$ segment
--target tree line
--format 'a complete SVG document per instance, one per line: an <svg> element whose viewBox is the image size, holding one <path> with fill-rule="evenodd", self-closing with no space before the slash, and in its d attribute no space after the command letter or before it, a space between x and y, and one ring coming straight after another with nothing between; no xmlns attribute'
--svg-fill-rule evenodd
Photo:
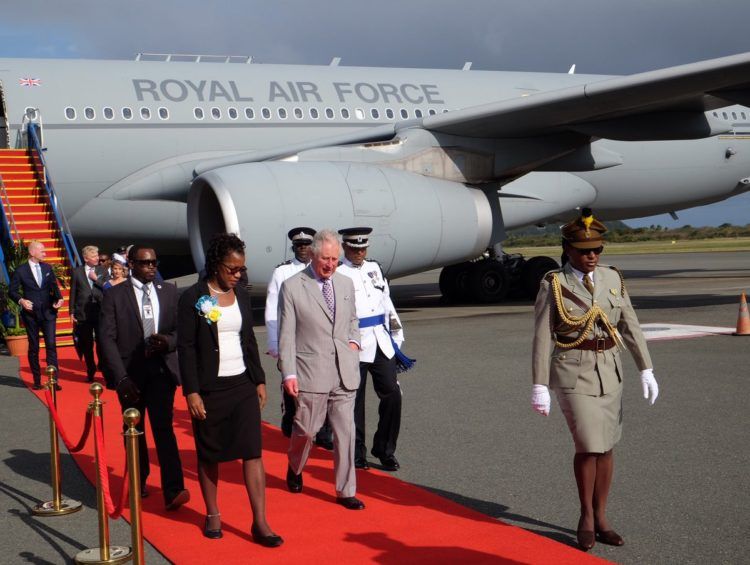
<svg viewBox="0 0 750 565"><path fill-rule="evenodd" d="M659 225L652 225L648 227L631 228L621 221L605 222L609 230L606 237L608 242L674 241L683 240L694 240L724 238L739 238L750 237L750 223L743 226L737 226L727 223L714 227L694 227L688 224L677 228L669 228ZM530 247L559 245L560 241L559 225L549 225L542 228L532 227L509 231L507 240L503 243L507 247Z"/></svg>

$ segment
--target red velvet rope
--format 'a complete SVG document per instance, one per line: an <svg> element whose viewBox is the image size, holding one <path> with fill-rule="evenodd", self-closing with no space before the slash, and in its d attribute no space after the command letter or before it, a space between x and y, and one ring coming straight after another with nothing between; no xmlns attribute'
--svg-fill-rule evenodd
<svg viewBox="0 0 750 565"><path fill-rule="evenodd" d="M78 452L82 450L90 433L91 427L92 414L87 412L82 436L75 446L72 443L67 436L67 435L53 401L49 390L45 389L44 394L47 405L55 423L59 434L69 452L74 453Z"/></svg>
<svg viewBox="0 0 750 565"><path fill-rule="evenodd" d="M128 485L127 458L123 475L123 481L118 505L116 509L111 499L109 480L106 461L106 455L103 437L103 427L101 418L95 418L94 435L99 455L98 462L98 472L105 503L105 507L111 519L118 519L127 503Z"/></svg>

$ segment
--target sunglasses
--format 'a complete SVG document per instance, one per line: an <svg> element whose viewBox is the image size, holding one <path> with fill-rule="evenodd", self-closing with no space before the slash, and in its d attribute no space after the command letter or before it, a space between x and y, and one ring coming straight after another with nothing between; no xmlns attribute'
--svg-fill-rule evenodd
<svg viewBox="0 0 750 565"><path fill-rule="evenodd" d="M138 265L152 267L156 267L160 264L159 260L151 259L134 259L133 262Z"/></svg>
<svg viewBox="0 0 750 565"><path fill-rule="evenodd" d="M587 255L592 252L597 255L601 254L602 253L604 248L603 246L598 246L600 247L587 249L574 248L578 253L580 255Z"/></svg>
<svg viewBox="0 0 750 565"><path fill-rule="evenodd" d="M246 266L236 267L231 267L223 263L220 264L227 270L228 274L232 275L232 276L237 274L240 273L245 273L247 272L247 268Z"/></svg>

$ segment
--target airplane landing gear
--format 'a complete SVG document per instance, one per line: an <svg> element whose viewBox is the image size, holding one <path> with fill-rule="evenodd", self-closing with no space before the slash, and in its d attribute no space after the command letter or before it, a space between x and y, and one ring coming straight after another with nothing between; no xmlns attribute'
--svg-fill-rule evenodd
<svg viewBox="0 0 750 565"><path fill-rule="evenodd" d="M549 257L539 256L527 260L520 254L503 254L496 256L490 251L480 259L448 266L441 271L439 282L440 291L446 301L457 302L497 303L504 301L509 295L520 296L533 300L537 294L542 277L549 271L558 268L557 262Z"/></svg>

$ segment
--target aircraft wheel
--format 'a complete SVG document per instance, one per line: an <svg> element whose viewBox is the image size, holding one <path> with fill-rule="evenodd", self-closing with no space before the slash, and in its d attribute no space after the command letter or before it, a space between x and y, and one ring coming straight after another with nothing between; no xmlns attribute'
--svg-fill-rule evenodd
<svg viewBox="0 0 750 565"><path fill-rule="evenodd" d="M526 261L522 268L521 275L522 286L526 294L530 299L534 300L538 293L541 281L545 274L550 271L560 268L558 264L553 258L542 256L536 256Z"/></svg>
<svg viewBox="0 0 750 565"><path fill-rule="evenodd" d="M442 269L439 279L439 288L444 298L452 302L461 302L467 300L468 290L468 282L469 272L471 267L471 263L462 263L448 266Z"/></svg>
<svg viewBox="0 0 750 565"><path fill-rule="evenodd" d="M509 291L510 285L509 277L504 267L500 262L492 260L486 260L474 264L469 276L469 289L471 297L478 302L483 303L496 303L501 302L506 298Z"/></svg>

